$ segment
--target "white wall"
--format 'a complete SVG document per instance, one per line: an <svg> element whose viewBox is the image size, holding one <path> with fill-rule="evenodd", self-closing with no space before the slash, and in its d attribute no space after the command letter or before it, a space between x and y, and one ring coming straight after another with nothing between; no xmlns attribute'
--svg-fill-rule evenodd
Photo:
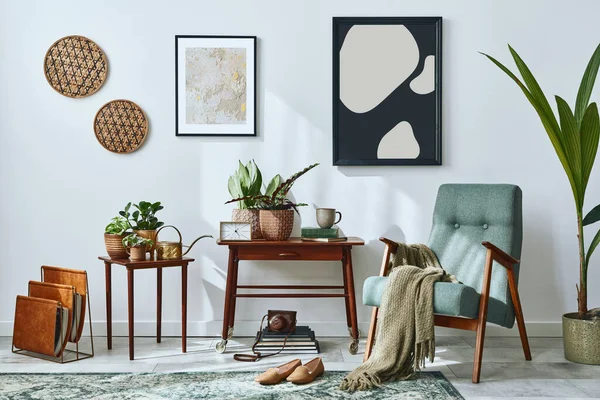
<svg viewBox="0 0 600 400"><path fill-rule="evenodd" d="M200 234L217 232L218 222L230 218L226 181L239 159L255 159L267 177L280 172L284 177L315 161L323 164L300 180L293 190L296 199L314 204L302 211L302 224L314 224L314 206L338 207L344 214L343 231L366 238L367 246L355 250L355 279L360 300L363 279L377 273L383 247L376 239L383 234L410 242L426 242L437 187L444 182L508 182L520 185L524 193L525 232L520 290L526 319L537 335L556 331L562 313L575 310L578 267L575 214L568 183L537 117L516 86L477 51L485 51L510 64L506 43L511 43L530 65L548 94L560 93L573 105L581 74L600 37L597 26L600 3L593 1L399 1L395 0L225 1L107 1L101 2L11 0L0 4L0 245L0 334L10 334L15 295L26 293L28 280L38 278L41 264L87 269L91 282L92 313L99 334L104 329L104 267L96 257L104 252L102 230L108 221L128 200L161 200L166 206L160 217L180 228L187 243ZM444 16L443 71L443 167L333 167L331 163L331 36L333 16L432 16ZM175 34L258 35L258 138L177 138L174 134L174 38ZM104 87L92 97L76 100L58 95L45 81L42 66L45 51L57 38L76 33L95 40L109 56L110 74ZM205 240L190 252L197 260L189 271L189 331L194 334L217 335L222 317L227 251ZM141 106L150 118L150 135L141 150L129 155L116 155L104 150L95 140L91 121L101 105L115 98L128 98ZM249 334L268 307L298 308L300 321L312 323L319 333L345 335L345 315L342 300L251 300L238 301L238 319L248 321L237 332ZM291 263L241 263L240 282L285 282L333 284L339 282L341 268L335 264L297 264ZM139 334L153 334L155 273L144 271L136 273L136 316ZM164 272L164 317L166 333L178 334L180 318L180 271L170 270ZM126 271L113 267L113 313L116 334L126 333ZM600 295L592 285L600 278L600 257L590 265L590 306L600 306ZM588 210L600 200L600 184L595 170L588 192ZM359 302L359 319L366 330L370 310Z"/></svg>

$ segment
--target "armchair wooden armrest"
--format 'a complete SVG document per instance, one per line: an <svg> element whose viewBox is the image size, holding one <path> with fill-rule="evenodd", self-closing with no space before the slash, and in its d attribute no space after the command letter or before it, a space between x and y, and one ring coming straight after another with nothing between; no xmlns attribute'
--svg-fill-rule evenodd
<svg viewBox="0 0 600 400"><path fill-rule="evenodd" d="M493 244L483 240L482 245L488 249L491 253L492 258L500 264L507 269L512 269L513 265L519 263L519 261L508 254Z"/></svg>
<svg viewBox="0 0 600 400"><path fill-rule="evenodd" d="M390 239L383 237L381 237L378 239L386 245L384 252L383 258L380 271L380 276L386 276L388 272L389 264L390 259L391 255L395 253L398 247L398 243Z"/></svg>

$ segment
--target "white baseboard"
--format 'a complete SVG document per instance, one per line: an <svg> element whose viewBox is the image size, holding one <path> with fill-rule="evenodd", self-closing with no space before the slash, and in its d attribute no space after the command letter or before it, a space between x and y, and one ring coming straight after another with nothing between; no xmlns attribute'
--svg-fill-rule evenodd
<svg viewBox="0 0 600 400"><path fill-rule="evenodd" d="M345 322L337 322L309 321L304 323L312 328L317 335L325 337L332 336L342 337L349 335ZM535 337L562 337L562 324L558 322L532 322L526 323L528 336ZM188 336L220 336L222 321L189 321L187 327ZM258 328L259 321L236 321L234 336L254 336ZM156 325L154 321L137 321L135 325L135 336L156 336ZM516 325L511 330L491 324L486 328L486 336L495 336L518 337L519 335ZM177 321L162 321L162 336L181 336L181 323ZM473 332L444 328L436 328L436 334L440 336L470 336L476 334ZM113 336L128 336L128 331L127 321L113 321ZM95 336L106 336L106 321L94 321L92 327ZM0 336L12 336L12 321L0 321ZM359 327L364 338L368 334L369 322L360 322Z"/></svg>

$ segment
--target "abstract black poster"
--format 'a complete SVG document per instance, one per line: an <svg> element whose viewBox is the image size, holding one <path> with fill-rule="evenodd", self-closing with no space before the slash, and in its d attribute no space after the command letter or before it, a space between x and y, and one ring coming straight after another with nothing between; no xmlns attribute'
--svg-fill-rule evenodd
<svg viewBox="0 0 600 400"><path fill-rule="evenodd" d="M333 165L441 165L441 77L442 17L335 17L333 21Z"/></svg>

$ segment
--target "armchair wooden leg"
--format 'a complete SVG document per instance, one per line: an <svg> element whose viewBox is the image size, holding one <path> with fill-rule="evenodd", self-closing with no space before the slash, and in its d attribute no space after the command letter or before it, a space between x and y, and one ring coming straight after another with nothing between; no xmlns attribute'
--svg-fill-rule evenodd
<svg viewBox="0 0 600 400"><path fill-rule="evenodd" d="M479 310L477 331L472 380L473 383L479 383L485 335L490 288L493 260L493 255L491 250L488 250L487 253L482 284L482 288L480 298L480 303Z"/></svg>
<svg viewBox="0 0 600 400"><path fill-rule="evenodd" d="M508 271L508 281L515 314L523 349L526 360L530 361L532 359L525 326L524 319L516 282L513 271L512 269Z"/></svg>
<svg viewBox="0 0 600 400"><path fill-rule="evenodd" d="M364 355L363 362L366 362L370 356L374 342L375 338L376 328L378 313L378 307L373 307L370 326L366 343L365 351Z"/></svg>

